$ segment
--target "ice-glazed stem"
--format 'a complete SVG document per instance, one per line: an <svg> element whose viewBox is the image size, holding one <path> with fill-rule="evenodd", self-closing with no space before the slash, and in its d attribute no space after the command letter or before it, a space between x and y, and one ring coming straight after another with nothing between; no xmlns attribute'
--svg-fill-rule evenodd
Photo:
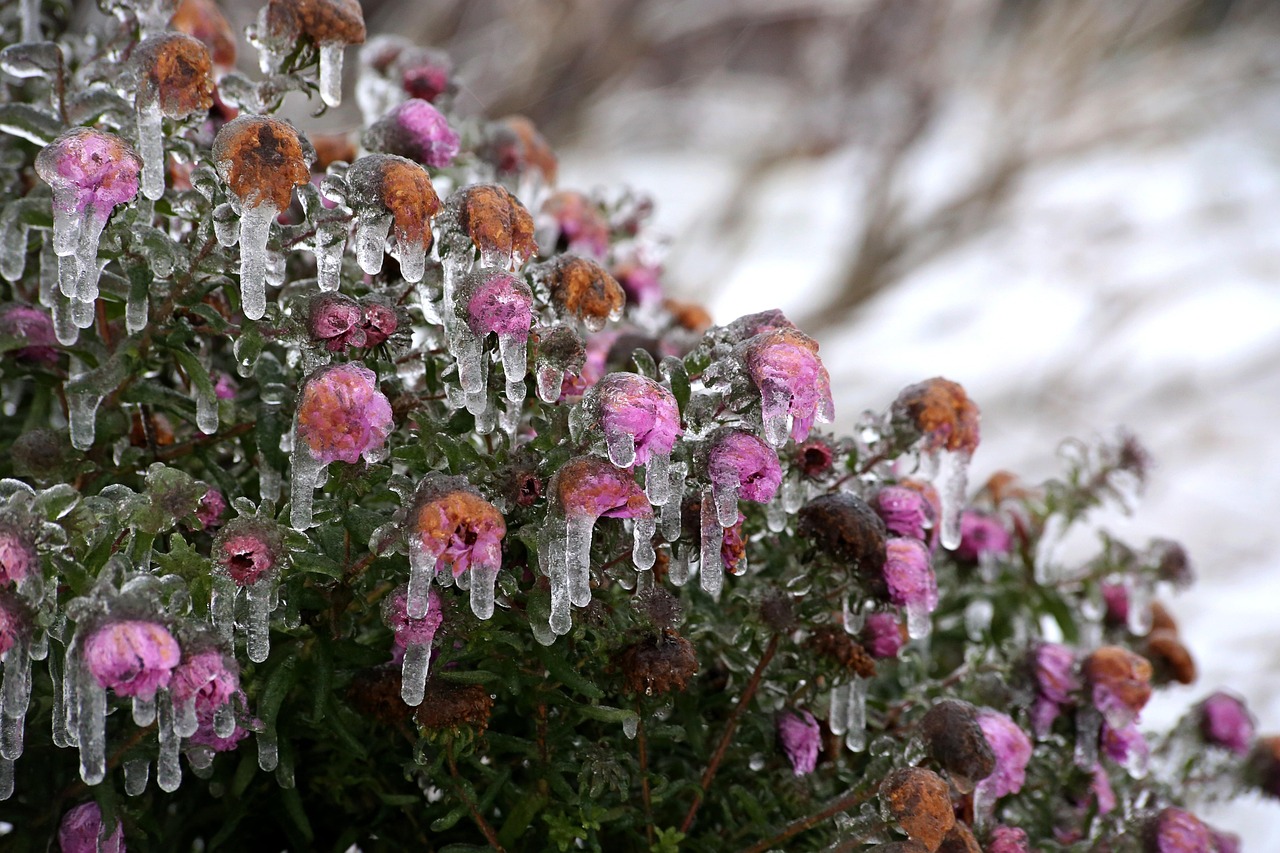
<svg viewBox="0 0 1280 853"><path fill-rule="evenodd" d="M431 644L414 644L407 645L402 663L402 684L401 697L406 704L416 708L423 700L429 669L432 648Z"/></svg>
<svg viewBox="0 0 1280 853"><path fill-rule="evenodd" d="M157 760L157 785L163 791L171 793L180 787L182 776L179 754L181 740L175 729L174 711L172 703L167 695L160 698L157 711L159 748Z"/></svg>
<svg viewBox="0 0 1280 853"><path fill-rule="evenodd" d="M266 289L267 246L271 227L279 212L269 201L261 201L258 205L244 208L241 215L239 240L241 254L240 283L243 312L248 319L257 320L264 316L266 309Z"/></svg>
<svg viewBox="0 0 1280 853"><path fill-rule="evenodd" d="M500 566L488 566L473 562L470 568L469 586L471 610L479 619L488 619L493 615L495 600L495 588Z"/></svg>
<svg viewBox="0 0 1280 853"><path fill-rule="evenodd" d="M78 689L79 706L77 718L78 728L77 737L80 761L80 773L83 781L90 786L99 784L105 777L106 769L105 736L105 724L107 699L105 689L101 687L87 670L82 667L74 675L79 680Z"/></svg>
<svg viewBox="0 0 1280 853"><path fill-rule="evenodd" d="M331 107L336 107L340 105L342 97L342 79L344 47L342 43L321 43L319 50L319 86L321 98L325 104Z"/></svg>
<svg viewBox="0 0 1280 853"><path fill-rule="evenodd" d="M377 275L382 269L387 240L392 218L391 214L368 211L358 213L355 233L356 255L357 261L362 270L369 275Z"/></svg>
<svg viewBox="0 0 1280 853"><path fill-rule="evenodd" d="M656 555L652 543L652 538L656 531L656 519L652 515L637 517L633 523L633 561L637 569L642 572L650 570L656 561Z"/></svg>
<svg viewBox="0 0 1280 853"><path fill-rule="evenodd" d="M410 577L408 585L406 601L406 613L409 618L419 619L425 616L429 607L429 591L431 583L436 572L437 556L424 548L418 536L410 532L409 554L410 558Z"/></svg>
<svg viewBox="0 0 1280 853"><path fill-rule="evenodd" d="M582 608L591 602L590 570L590 555L592 534L596 518L589 515L571 515L566 520L565 549L569 583L569 592L571 603Z"/></svg>
<svg viewBox="0 0 1280 853"><path fill-rule="evenodd" d="M723 561L722 556L723 532L715 509L711 486L703 488L700 515L701 544L700 564L701 587L713 597L719 597L723 584Z"/></svg>
<svg viewBox="0 0 1280 853"><path fill-rule="evenodd" d="M246 650L248 658L255 663L264 662L269 655L269 626L274 580L270 575L261 578L245 588L248 608Z"/></svg>
<svg viewBox="0 0 1280 853"><path fill-rule="evenodd" d="M21 41L27 43L39 42L43 40L40 23L40 0L22 0L21 7Z"/></svg>
<svg viewBox="0 0 1280 853"><path fill-rule="evenodd" d="M147 199L156 200L163 196L165 188L163 135L161 107L158 100L140 101L137 106L136 116L140 155L143 163L141 175L141 192Z"/></svg>

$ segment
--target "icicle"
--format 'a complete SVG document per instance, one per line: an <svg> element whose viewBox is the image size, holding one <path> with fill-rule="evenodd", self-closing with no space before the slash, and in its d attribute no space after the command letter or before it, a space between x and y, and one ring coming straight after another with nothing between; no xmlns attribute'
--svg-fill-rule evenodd
<svg viewBox="0 0 1280 853"><path fill-rule="evenodd" d="M321 292L332 292L340 289L341 277L341 265L348 227L345 222L327 223L317 226L313 251L316 259L318 284Z"/></svg>
<svg viewBox="0 0 1280 853"><path fill-rule="evenodd" d="M455 357L459 382L462 389L469 395L486 392L486 374L482 341L465 331L454 335L450 347Z"/></svg>
<svg viewBox="0 0 1280 853"><path fill-rule="evenodd" d="M418 619L426 615L429 605L429 590L432 580L436 573L437 557L422 547L421 541L416 535L410 534L409 556L410 560L410 575L407 594L406 611L409 618Z"/></svg>
<svg viewBox="0 0 1280 853"><path fill-rule="evenodd" d="M274 770L278 763L278 747L276 733L273 726L264 731L257 733L258 759L259 766L263 771L270 772Z"/></svg>
<svg viewBox="0 0 1280 853"><path fill-rule="evenodd" d="M766 525L769 531L776 533L785 529L787 525L787 514L781 503L780 499L776 499L767 504L765 509L766 519Z"/></svg>
<svg viewBox="0 0 1280 853"><path fill-rule="evenodd" d="M262 500L267 501L278 502L282 488L282 473L273 467L259 456L258 464L259 480L259 489ZM309 501L306 510L306 523L309 528L311 516ZM320 475L316 474L317 480Z"/></svg>
<svg viewBox="0 0 1280 853"><path fill-rule="evenodd" d="M211 777L214 753L211 749L201 746L196 746L187 750L187 758L193 772L198 778L207 779Z"/></svg>
<svg viewBox="0 0 1280 853"><path fill-rule="evenodd" d="M154 201L162 197L165 190L165 178L164 174L165 158L163 143L162 112L158 99L139 102L136 114L139 150L143 164L141 175L141 191L146 198Z"/></svg>
<svg viewBox="0 0 1280 853"><path fill-rule="evenodd" d="M633 712L623 718L623 732L625 737L629 739L634 739L638 732L639 716Z"/></svg>
<svg viewBox="0 0 1280 853"><path fill-rule="evenodd" d="M556 635L564 635L571 629L569 593L568 564L563 521L557 520L549 523L556 526L546 534L545 556L541 555L550 584L551 598L549 626Z"/></svg>
<svg viewBox="0 0 1280 853"><path fill-rule="evenodd" d="M175 717L174 728L176 733L181 737L190 737L199 729L199 722L195 706L195 697L194 695L175 709Z"/></svg>
<svg viewBox="0 0 1280 853"><path fill-rule="evenodd" d="M74 391L68 390L66 394L70 436L73 447L80 450L88 450L93 446L96 430L96 413L103 395L92 391Z"/></svg>
<svg viewBox="0 0 1280 853"><path fill-rule="evenodd" d="M31 674L30 659L27 647L19 643L11 647L4 660L3 683L0 687L0 757L15 760L21 756L23 747L25 716L29 705L31 686Z"/></svg>
<svg viewBox="0 0 1280 853"><path fill-rule="evenodd" d="M493 615L495 596L495 587L500 566L484 566L473 562L470 568L469 584L470 588L470 604L473 612L479 619L488 619Z"/></svg>
<svg viewBox="0 0 1280 853"><path fill-rule="evenodd" d="M776 448L785 445L789 437L790 427L790 419L789 415L790 397L789 392L784 389L765 389L762 393L762 412L765 440L772 446Z"/></svg>
<svg viewBox="0 0 1280 853"><path fill-rule="evenodd" d="M204 435L210 435L217 432L219 424L218 398L211 385L205 391L200 384L192 382L192 395L195 399L197 416L197 427Z"/></svg>
<svg viewBox="0 0 1280 853"><path fill-rule="evenodd" d="M231 702L226 702L218 707L215 711L214 716L214 731L217 736L223 738L230 738L234 732L236 725L234 708Z"/></svg>
<svg viewBox="0 0 1280 853"><path fill-rule="evenodd" d="M733 479L722 482L713 481L710 488L719 524L723 528L729 528L737 523L738 511L738 483Z"/></svg>
<svg viewBox="0 0 1280 853"><path fill-rule="evenodd" d="M682 501L680 497L673 497L660 506L659 512L660 516L660 525L663 537L668 542L676 542L680 536L682 524Z"/></svg>
<svg viewBox="0 0 1280 853"><path fill-rule="evenodd" d="M852 684L839 684L831 688L828 718L828 727L834 735L843 735L848 731L849 709L850 701L852 697Z"/></svg>
<svg viewBox="0 0 1280 853"><path fill-rule="evenodd" d="M83 667L78 667L73 676L78 680L77 689L79 704L77 718L78 727L77 740L79 750L81 779L88 785L98 785L105 777L106 770L105 733L105 724L107 697L105 691Z"/></svg>
<svg viewBox="0 0 1280 853"><path fill-rule="evenodd" d="M1150 633L1153 624L1152 605L1154 589L1150 579L1144 575L1132 573L1124 576L1124 587L1128 598L1127 625L1129 631L1137 636L1144 636Z"/></svg>
<svg viewBox="0 0 1280 853"><path fill-rule="evenodd" d="M21 41L25 43L39 42L43 40L40 23L40 0L21 0Z"/></svg>
<svg viewBox="0 0 1280 853"><path fill-rule="evenodd" d="M393 247L393 255L400 263L401 276L408 282L413 283L421 282L425 274L427 250L420 240L403 240L401 235L397 232Z"/></svg>
<svg viewBox="0 0 1280 853"><path fill-rule="evenodd" d="M212 218L216 240L224 248L234 247L240 239L240 228L238 218L232 206L224 202L213 209Z"/></svg>
<svg viewBox="0 0 1280 853"><path fill-rule="evenodd" d="M605 437L610 461L616 466L622 468L629 468L634 464L636 455L635 438L631 433L620 431L611 433L606 430Z"/></svg>
<svg viewBox="0 0 1280 853"><path fill-rule="evenodd" d="M244 208L241 215L239 239L241 256L240 281L242 308L247 319L258 320L264 316L266 309L267 246L271 225L280 213L270 201L263 200L256 206Z"/></svg>
<svg viewBox="0 0 1280 853"><path fill-rule="evenodd" d="M303 441L297 440L295 427L294 449L291 455L291 502L290 523L295 530L304 531L312 526L314 490L321 481L327 465L318 461L312 454Z"/></svg>
<svg viewBox="0 0 1280 853"><path fill-rule="evenodd" d="M340 105L342 97L342 75L344 51L345 45L337 42L319 44L319 86L321 98L325 104L331 107L336 107Z"/></svg>
<svg viewBox="0 0 1280 853"><path fill-rule="evenodd" d="M711 486L703 488L701 507L701 544L700 563L701 587L714 598L719 596L723 582L723 562L721 550L723 543L723 532L717 516Z"/></svg>
<svg viewBox="0 0 1280 853"><path fill-rule="evenodd" d="M235 599L239 588L231 578L219 575L215 575L212 580L210 607L210 613L214 627L223 642L229 642L234 632L234 617Z"/></svg>
<svg viewBox="0 0 1280 853"><path fill-rule="evenodd" d="M924 602L913 602L907 604L905 608L907 619L908 636L914 640L924 639L930 635L932 626L931 617L931 612Z"/></svg>
<svg viewBox="0 0 1280 853"><path fill-rule="evenodd" d="M77 328L86 329L93 326L95 318L95 300L87 300L83 301L73 297L71 301L71 316L72 322Z"/></svg>
<svg viewBox="0 0 1280 853"><path fill-rule="evenodd" d="M26 262L29 229L22 219L24 207L20 202L14 202L6 206L0 218L0 277L11 282L19 281L22 277Z"/></svg>
<svg viewBox="0 0 1280 853"><path fill-rule="evenodd" d="M67 729L67 710L65 677L63 661L59 656L55 655L49 659L49 671L52 683L53 702L51 711L52 723L52 741L56 747L63 748L71 746L72 742Z"/></svg>
<svg viewBox="0 0 1280 853"><path fill-rule="evenodd" d="M169 696L165 695L158 702L158 732L159 746L156 777L158 787L163 791L170 793L180 788L182 776L179 754L181 740L174 728L174 710Z"/></svg>
<svg viewBox="0 0 1280 853"><path fill-rule="evenodd" d="M866 715L867 679L855 676L848 688L849 692L845 741L846 748L853 752L862 752L866 747Z"/></svg>
<svg viewBox="0 0 1280 853"><path fill-rule="evenodd" d="M1077 767L1087 770L1091 770L1098 764L1098 744L1102 721L1102 714L1090 706L1085 706L1078 709L1075 715L1077 729L1074 753L1074 762Z"/></svg>
<svg viewBox="0 0 1280 853"><path fill-rule="evenodd" d="M0 801L8 800L12 795L14 791L14 762L9 759L0 758Z"/></svg>
<svg viewBox="0 0 1280 853"><path fill-rule="evenodd" d="M123 763L124 785L126 795L132 797L141 795L146 789L149 777L150 762L148 758L129 759Z"/></svg>
<svg viewBox="0 0 1280 853"><path fill-rule="evenodd" d="M55 293L50 299L50 305L56 338L63 346L72 346L78 341L79 327L75 324L70 300L55 288Z"/></svg>
<svg viewBox="0 0 1280 853"><path fill-rule="evenodd" d="M686 545L673 545L671 561L669 567L668 578L673 585L679 587L687 583L690 575L690 567L689 563L690 551Z"/></svg>
<svg viewBox="0 0 1280 853"><path fill-rule="evenodd" d="M960 545L961 515L966 500L968 467L971 459L971 454L964 452L938 451L937 456L938 472L934 482L941 506L940 532L942 546L950 551Z"/></svg>
<svg viewBox="0 0 1280 853"><path fill-rule="evenodd" d="M149 301L145 293L141 294L136 297L131 287L126 300L126 331L130 334L136 334L142 332L147 326L149 310Z"/></svg>
<svg viewBox="0 0 1280 853"><path fill-rule="evenodd" d="M587 606L591 600L590 571L590 555L592 535L596 519L592 516L575 515L566 518L565 548L570 601L576 606Z"/></svg>
<svg viewBox="0 0 1280 853"><path fill-rule="evenodd" d="M842 625L845 632L851 635L856 635L861 632L865 624L865 614L860 607L851 607L851 597L845 596L842 601Z"/></svg>
<svg viewBox="0 0 1280 853"><path fill-rule="evenodd" d="M671 493L671 460L669 455L652 453L646 465L645 491L652 506L661 506L666 503Z"/></svg>
<svg viewBox="0 0 1280 853"><path fill-rule="evenodd" d="M540 400L546 403L555 403L560 399L564 378L564 372L554 367L544 366L539 366L536 372L536 378L537 394Z"/></svg>
<svg viewBox="0 0 1280 853"><path fill-rule="evenodd" d="M375 213L365 211L357 215L355 238L357 263L367 275L376 275L381 271L392 217L391 213Z"/></svg>
<svg viewBox="0 0 1280 853"><path fill-rule="evenodd" d="M273 578L263 577L245 588L248 607L246 649L249 660L256 663L260 663L266 660L269 654L269 619L272 606L272 590Z"/></svg>
<svg viewBox="0 0 1280 853"><path fill-rule="evenodd" d="M411 707L417 707L423 700L428 674L432 647L431 644L415 644L407 644L402 662L402 700Z"/></svg>
<svg viewBox="0 0 1280 853"><path fill-rule="evenodd" d="M781 485L780 494L782 506L785 512L789 514L796 514L805 502L805 488L798 476L789 476L784 479Z"/></svg>
<svg viewBox="0 0 1280 853"><path fill-rule="evenodd" d="M650 570L656 561L656 555L652 543L652 538L656 531L656 519L652 516L642 516L635 519L633 523L633 561L637 569L642 572Z"/></svg>
<svg viewBox="0 0 1280 853"><path fill-rule="evenodd" d="M146 727L155 721L157 708L155 695L145 698L141 696L134 696L132 702L132 713L135 724L140 727Z"/></svg>
<svg viewBox="0 0 1280 853"><path fill-rule="evenodd" d="M504 375L508 383L519 383L523 389L523 381L528 371L527 358L527 334L498 334L498 341L500 357L503 365Z"/></svg>

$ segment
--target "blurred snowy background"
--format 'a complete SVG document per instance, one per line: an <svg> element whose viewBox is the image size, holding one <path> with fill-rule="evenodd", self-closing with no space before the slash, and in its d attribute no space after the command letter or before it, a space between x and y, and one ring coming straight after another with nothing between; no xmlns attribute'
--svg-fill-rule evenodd
<svg viewBox="0 0 1280 853"><path fill-rule="evenodd" d="M1280 523L1280 195L1280 4L1261 0L434 0L430 4L363 0L371 33L396 33L448 49L462 73L464 105L494 117L518 111L532 117L561 154L561 186L585 189L627 184L653 194L661 228L672 236L666 282L675 295L704 302L719 321L777 306L819 340L835 387L840 430L847 430L864 408L884 408L902 386L937 374L961 382L983 409L983 438L972 483L1003 467L1035 482L1057 472L1056 443L1128 426L1159 463L1137 517L1110 525L1137 541L1159 533L1185 542L1201 579L1193 591L1170 602L1201 668L1197 686L1170 690L1145 714L1151 724L1165 726L1196 699L1225 684L1245 695L1266 733L1280 728ZM1244 837L1247 851L1280 850L1280 806L1252 798L1205 814ZM259 4L246 0L238 22L247 23Z"/></svg>

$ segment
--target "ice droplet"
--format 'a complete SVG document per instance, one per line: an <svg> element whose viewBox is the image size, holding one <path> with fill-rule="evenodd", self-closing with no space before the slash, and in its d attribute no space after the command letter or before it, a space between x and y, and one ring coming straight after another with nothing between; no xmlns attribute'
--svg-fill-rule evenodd
<svg viewBox="0 0 1280 853"><path fill-rule="evenodd" d="M341 265L348 228L344 221L322 223L317 228L313 250L317 265L317 276L319 288L322 292L332 292L340 289L341 277Z"/></svg>
<svg viewBox="0 0 1280 853"><path fill-rule="evenodd" d="M570 599L573 604L581 607L589 604L591 600L590 571L590 555L592 535L596 518L592 516L575 515L566 518L565 537L565 549Z"/></svg>
<svg viewBox="0 0 1280 853"><path fill-rule="evenodd" d="M410 576L407 590L406 611L409 618L418 619L425 616L429 607L429 589L436 571L437 557L422 546L420 537L410 532L409 537Z"/></svg>
<svg viewBox="0 0 1280 853"><path fill-rule="evenodd" d="M146 789L149 778L150 762L148 758L126 760L123 764L124 785L126 796L137 796L143 793Z"/></svg>
<svg viewBox="0 0 1280 853"><path fill-rule="evenodd" d="M671 562L669 567L668 578L673 585L679 587L688 582L690 572L689 559L689 549L685 547L679 547L673 546Z"/></svg>
<svg viewBox="0 0 1280 853"><path fill-rule="evenodd" d="M80 761L80 775L85 784L92 786L98 784L104 779L106 770L105 738L106 692L84 668L78 666L74 676L78 680L77 689L79 704L77 716L77 737Z"/></svg>
<svg viewBox="0 0 1280 853"><path fill-rule="evenodd" d="M314 490L320 482L327 465L316 459L304 441L297 438L295 422L294 431L294 446L291 456L291 495L290 522L296 531L304 531L312 526L313 512Z"/></svg>
<svg viewBox="0 0 1280 853"><path fill-rule="evenodd" d="M381 271L389 232L392 220L392 214L372 211L360 211L357 215L355 237L357 263L367 275L376 275Z"/></svg>
<svg viewBox="0 0 1280 853"><path fill-rule="evenodd" d="M154 201L162 197L165 190L163 135L162 121L163 117L158 99L139 99L136 113L139 151L143 164L141 175L141 191L146 198Z"/></svg>
<svg viewBox="0 0 1280 853"><path fill-rule="evenodd" d="M555 403L560 399L564 378L563 371L553 367L545 366L538 366L536 373L537 396L545 403Z"/></svg>
<svg viewBox="0 0 1280 853"><path fill-rule="evenodd" d="M912 601L905 606L907 620L908 636L914 640L924 639L930 635L932 626L931 617L931 612L925 603Z"/></svg>
<svg viewBox="0 0 1280 853"><path fill-rule="evenodd" d="M340 105L342 97L342 75L344 51L345 46L341 43L335 42L319 44L319 88L322 101L330 107L336 107Z"/></svg>
<svg viewBox="0 0 1280 853"><path fill-rule="evenodd" d="M805 488L798 475L786 477L782 482L780 492L782 507L788 515L798 512L805 501Z"/></svg>
<svg viewBox="0 0 1280 853"><path fill-rule="evenodd" d="M634 739L638 733L639 716L633 712L623 718L623 731L625 736L629 739Z"/></svg>
<svg viewBox="0 0 1280 853"><path fill-rule="evenodd" d="M243 313L248 319L257 320L264 316L266 309L267 246L271 226L280 212L268 201L263 201L256 206L244 208L241 214L239 239L241 255L240 282Z"/></svg>
<svg viewBox="0 0 1280 853"><path fill-rule="evenodd" d="M646 495L653 506L661 506L667 502L671 492L671 460L669 455L652 453L646 465L645 482Z"/></svg>
<svg viewBox="0 0 1280 853"><path fill-rule="evenodd" d="M215 207L212 213L212 219L216 241L224 248L234 247L239 241L240 233L238 218L230 203L223 203Z"/></svg>
<svg viewBox="0 0 1280 853"><path fill-rule="evenodd" d="M78 329L88 329L94 325L95 300L83 300L73 297L71 301L71 321Z"/></svg>
<svg viewBox="0 0 1280 853"><path fill-rule="evenodd" d="M137 334L145 329L148 321L149 307L149 301L145 293L136 295L131 288L126 300L126 331L130 334Z"/></svg>
<svg viewBox="0 0 1280 853"><path fill-rule="evenodd" d="M944 450L937 453L937 475L934 482L938 494L941 507L940 529L942 546L950 551L960 545L961 515L966 500L968 467L971 459L971 453Z"/></svg>
<svg viewBox="0 0 1280 853"><path fill-rule="evenodd" d="M847 710L845 742L846 748L853 752L862 752L866 746L866 709L867 687L866 679L855 676L848 688L849 694Z"/></svg>
<svg viewBox="0 0 1280 853"><path fill-rule="evenodd" d="M250 661L260 663L266 660L269 655L269 646L270 638L269 619L272 606L272 597L274 578L265 576L245 588L248 608L247 623L246 652Z"/></svg>
<svg viewBox="0 0 1280 853"><path fill-rule="evenodd" d="M195 697L194 695L175 709L175 719L174 728L177 734L182 737L190 737L199 729L199 722L195 707Z"/></svg>
<svg viewBox="0 0 1280 853"><path fill-rule="evenodd" d="M73 390L68 389L66 393L70 436L73 447L80 450L88 450L93 446L96 430L96 413L103 395L92 390Z"/></svg>
<svg viewBox="0 0 1280 853"><path fill-rule="evenodd" d="M848 731L849 708L851 697L851 684L840 684L832 687L830 695L828 718L828 727L834 735L843 735Z"/></svg>
<svg viewBox="0 0 1280 853"><path fill-rule="evenodd" d="M411 707L416 707L422 703L427 680L432 648L431 644L410 644L406 646L402 666L402 700Z"/></svg>
<svg viewBox="0 0 1280 853"><path fill-rule="evenodd" d="M642 516L635 519L633 523L633 562L638 570L644 572L651 569L656 561L656 555L652 543L652 538L656 531L656 519L652 516Z"/></svg>
<svg viewBox="0 0 1280 853"><path fill-rule="evenodd" d="M701 587L714 598L719 596L723 582L723 562L721 550L723 543L723 531L716 512L711 486L706 486L703 490L701 505L701 540L700 563Z"/></svg>
<svg viewBox="0 0 1280 853"><path fill-rule="evenodd" d="M192 382L192 395L195 399L197 418L197 427L204 435L211 435L217 432L219 425L218 399L211 385L206 388L202 388L201 384Z"/></svg>
<svg viewBox="0 0 1280 853"><path fill-rule="evenodd" d="M852 600L851 596L845 596L842 601L842 625L845 632L851 635L855 635L861 632L865 623L865 613L860 606L851 606Z"/></svg>
<svg viewBox="0 0 1280 853"><path fill-rule="evenodd" d="M134 723L140 727L146 727L155 721L157 708L155 696L148 697L134 696L132 702L132 711Z"/></svg>
<svg viewBox="0 0 1280 853"><path fill-rule="evenodd" d="M712 482L711 489L714 505L719 523L722 528L728 528L736 524L738 515L738 484L734 479L722 482Z"/></svg>
<svg viewBox="0 0 1280 853"><path fill-rule="evenodd" d="M493 615L495 598L495 587L500 566L486 566L473 562L470 568L470 604L473 612L479 619L488 619Z"/></svg>
<svg viewBox="0 0 1280 853"><path fill-rule="evenodd" d="M270 772L274 770L278 763L278 750L277 737L274 727L270 727L265 731L257 732L258 760L259 766L263 771Z"/></svg>

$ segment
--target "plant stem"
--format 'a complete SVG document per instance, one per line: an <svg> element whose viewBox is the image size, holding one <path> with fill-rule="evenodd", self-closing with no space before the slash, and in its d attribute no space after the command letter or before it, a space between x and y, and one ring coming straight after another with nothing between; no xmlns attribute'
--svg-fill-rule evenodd
<svg viewBox="0 0 1280 853"><path fill-rule="evenodd" d="M859 792L855 791L847 794L815 813L792 822L777 834L746 849L740 853L762 853L819 824L839 813L845 811L859 804L868 798L870 794L866 791ZM842 847L838 849L852 849Z"/></svg>
<svg viewBox="0 0 1280 853"><path fill-rule="evenodd" d="M654 827L650 785L648 772L647 743L645 731L644 716L637 696L636 708L639 719L637 726L637 738L638 755L641 778L642 797L644 806L646 823L646 839L651 848L654 843Z"/></svg>
<svg viewBox="0 0 1280 853"><path fill-rule="evenodd" d="M715 752L702 777L700 785L701 791L695 794L694 800L681 826L681 832L687 835L693 823L702 801L714 778L731 742L741 715L754 696L758 688L765 669L775 655L780 635L774 634L771 638L749 681L730 715L724 732Z"/></svg>
<svg viewBox="0 0 1280 853"><path fill-rule="evenodd" d="M500 853L505 853L504 849L499 842L496 834L493 829L480 813L477 807L465 793L460 783L461 778L458 772L453 753L453 745L451 741L446 744L446 758L451 776L455 781L455 789L457 794L467 806L473 819L491 847Z"/></svg>

